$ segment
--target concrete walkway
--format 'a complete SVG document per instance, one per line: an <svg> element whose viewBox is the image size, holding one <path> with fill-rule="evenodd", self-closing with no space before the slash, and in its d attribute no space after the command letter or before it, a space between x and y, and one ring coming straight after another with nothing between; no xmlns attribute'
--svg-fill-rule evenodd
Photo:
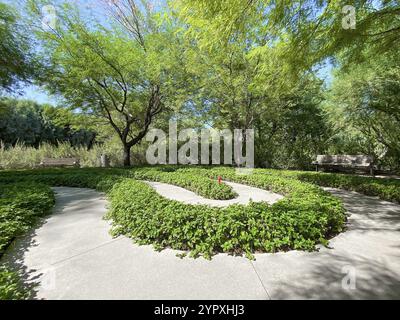
<svg viewBox="0 0 400 320"><path fill-rule="evenodd" d="M92 190L69 188L53 188L57 193L56 212L45 220L43 225L24 238L17 241L5 257L6 262L13 264L26 274L26 281L38 284L35 298L54 299L281 299L304 298L310 299L341 298L400 298L400 206L356 193L334 190L328 190L342 198L350 215L348 231L331 240L331 248L311 253L293 251L286 253L256 255L256 261L250 261L242 257L234 257L223 254L216 255L210 262L204 259L178 258L174 250L155 251L149 246L137 246L124 236L113 240L109 234L109 224L101 219L106 211L106 201L102 195Z"/></svg>
<svg viewBox="0 0 400 320"><path fill-rule="evenodd" d="M213 200L202 197L186 189L176 186L164 183L156 182L146 182L155 189L158 193L166 198L179 201L188 204L201 204L216 207L226 207L235 204L240 204L247 205L250 201L257 202L268 202L269 204L273 204L283 198L283 196L278 194L257 188L241 184L229 182L223 182L231 187L238 195L238 197L230 200Z"/></svg>

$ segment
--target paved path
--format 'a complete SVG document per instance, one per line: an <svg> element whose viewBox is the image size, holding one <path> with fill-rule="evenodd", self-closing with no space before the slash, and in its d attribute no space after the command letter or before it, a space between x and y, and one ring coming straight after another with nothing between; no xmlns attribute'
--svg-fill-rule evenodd
<svg viewBox="0 0 400 320"><path fill-rule="evenodd" d="M314 299L335 298L400 298L400 206L356 193L336 190L329 190L343 199L350 215L348 231L331 240L331 249L323 249L319 252L308 253L295 251L275 254L257 254L254 262L242 257L234 257L223 254L216 255L210 262L204 259L176 258L176 251L170 250L156 252L149 246L137 246L124 236L113 240L108 234L109 226L102 218L106 211L107 202L101 194L88 189L54 188L57 193L55 213L46 220L43 225L15 244L4 258L25 271L28 279L40 284L37 288L36 298L55 299L281 299L304 298ZM347 281L346 274L353 276L355 283Z"/></svg>
<svg viewBox="0 0 400 320"><path fill-rule="evenodd" d="M229 182L223 182L231 187L238 195L238 197L230 200L213 200L202 197L186 189L169 184L157 182L145 182L150 185L160 194L168 199L175 200L188 204L203 204L215 207L226 207L235 204L242 204L247 205L251 200L254 202L262 202L264 201L272 204L283 198L284 196L261 189L241 184Z"/></svg>

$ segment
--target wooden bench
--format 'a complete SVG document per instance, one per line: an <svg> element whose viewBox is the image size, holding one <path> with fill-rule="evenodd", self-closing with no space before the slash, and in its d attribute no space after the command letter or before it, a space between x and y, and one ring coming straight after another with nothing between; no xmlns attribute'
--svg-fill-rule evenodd
<svg viewBox="0 0 400 320"><path fill-rule="evenodd" d="M316 166L317 173L320 167L333 168L343 168L357 170L366 170L372 175L374 175L374 160L372 156L362 155L318 155L316 160L312 164Z"/></svg>
<svg viewBox="0 0 400 320"><path fill-rule="evenodd" d="M79 159L75 158L60 158L56 159L50 158L44 158L40 164L40 166L45 167L68 167L70 166L75 167L80 167Z"/></svg>

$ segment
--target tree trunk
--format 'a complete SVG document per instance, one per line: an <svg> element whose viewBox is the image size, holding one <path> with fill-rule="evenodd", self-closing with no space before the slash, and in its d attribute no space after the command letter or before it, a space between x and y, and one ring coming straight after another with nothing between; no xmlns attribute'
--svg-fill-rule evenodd
<svg viewBox="0 0 400 320"><path fill-rule="evenodd" d="M130 152L131 148L130 146L124 145L124 152L123 156L124 162L124 167L128 167L131 166Z"/></svg>

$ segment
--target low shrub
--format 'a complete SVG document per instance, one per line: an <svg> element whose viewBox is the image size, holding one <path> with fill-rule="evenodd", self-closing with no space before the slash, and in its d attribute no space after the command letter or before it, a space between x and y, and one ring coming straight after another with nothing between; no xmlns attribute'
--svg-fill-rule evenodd
<svg viewBox="0 0 400 320"><path fill-rule="evenodd" d="M182 187L192 191L206 198L221 200L227 200L235 198L238 195L233 191L231 187L225 184L219 184L217 180L203 175L175 172L169 166L155 168L143 167L131 169L126 169L112 168L106 169L102 168L66 169L54 168L30 170L8 171L0 172L0 176L3 182L32 181L42 182L54 186L61 186L65 185L75 187L83 187L96 189L101 191L105 191L114 184L116 180L129 177L139 180L146 180L167 183ZM107 180L114 181L107 183ZM98 186L99 182L103 187ZM103 186L108 185L107 188Z"/></svg>
<svg viewBox="0 0 400 320"><path fill-rule="evenodd" d="M125 234L140 243L153 244L158 248L170 247L176 249L188 250L195 256L200 254L209 257L216 252L245 253L250 257L254 252L272 252L292 249L313 250L318 243L325 244L330 237L343 229L345 218L343 206L340 201L315 185L284 177L254 174L247 176L236 175L232 168L202 169L178 168L160 167L161 168L111 169L51 169L32 171L4 172L0 175L3 181L34 181L53 186L67 186L92 188L109 193L112 208L107 216L112 219L114 235ZM194 189L200 193L214 186L220 187L215 180L218 174L224 179L252 185L286 195L284 199L271 206L266 203L252 203L247 206L236 205L225 208L214 208L206 206L192 206L162 198L156 191L146 184L135 179L155 180L175 184Z"/></svg>
<svg viewBox="0 0 400 320"><path fill-rule="evenodd" d="M257 172L263 174L271 174L296 179L326 187L338 188L346 190L355 191L370 196L376 196L383 200L400 203L400 179L377 178L364 176L335 173L314 172L273 170L256 169Z"/></svg>
<svg viewBox="0 0 400 320"><path fill-rule="evenodd" d="M21 235L28 230L37 222L38 218L44 215L50 211L54 204L54 196L49 186L42 184L27 182L26 183L0 184L0 259L6 249L16 237ZM0 265L0 300L7 299L25 299L29 294L28 289L22 286L18 272L9 270L4 266Z"/></svg>
<svg viewBox="0 0 400 320"><path fill-rule="evenodd" d="M225 184L219 184L217 180L211 177L197 174L191 174L190 172L172 171L170 167L162 167L158 169L154 168L143 168L133 171L133 177L139 180L146 180L167 183L179 186L192 191L206 198L221 200L228 200L237 197L237 194L233 191L231 187Z"/></svg>
<svg viewBox="0 0 400 320"><path fill-rule="evenodd" d="M114 186L110 194L111 208L107 216L113 222L113 234L117 236L122 234L130 237L141 244L151 244L160 249L168 247L175 249L188 250L192 256L202 255L207 258L218 252L225 252L238 254L245 253L251 259L253 252L275 252L281 250L297 249L302 250L314 250L316 244L322 243L326 244L329 237L343 230L345 219L344 210L340 201L317 187L297 181L287 180L287 187L282 177L281 184L277 185L281 190L285 189L287 197L271 206L266 203L252 203L248 206L236 205L225 208L213 208L206 206L193 206L166 199L157 194L152 188L139 181L131 180L125 180ZM264 181L264 186L269 183ZM259 181L263 180L262 176Z"/></svg>
<svg viewBox="0 0 400 320"><path fill-rule="evenodd" d="M20 300L29 298L30 294L29 290L27 290L21 282L19 274L15 271L11 271L4 266L0 266L0 300Z"/></svg>
<svg viewBox="0 0 400 320"><path fill-rule="evenodd" d="M15 183L17 184L0 185L0 258L8 245L12 242L14 238L22 234L32 226L37 221L38 217L42 216L50 211L54 204L54 196L49 186L42 184L34 183Z"/></svg>

